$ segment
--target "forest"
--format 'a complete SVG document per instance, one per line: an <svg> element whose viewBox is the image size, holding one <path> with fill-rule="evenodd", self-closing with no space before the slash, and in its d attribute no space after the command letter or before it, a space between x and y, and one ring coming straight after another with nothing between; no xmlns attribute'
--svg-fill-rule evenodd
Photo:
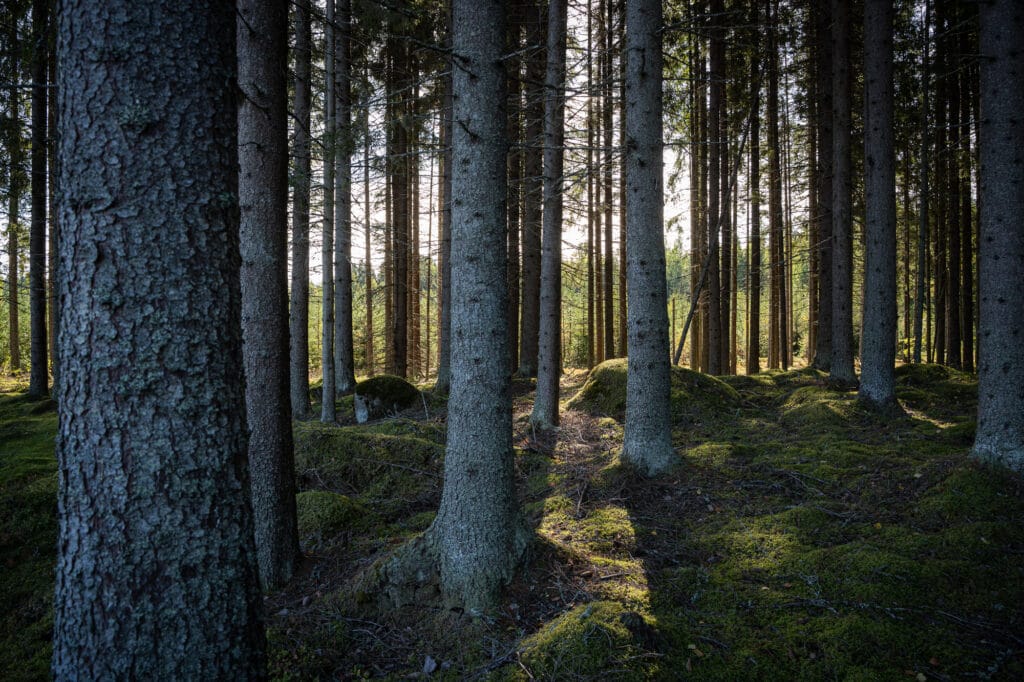
<svg viewBox="0 0 1024 682"><path fill-rule="evenodd" d="M6 314L0 315L0 676L5 680L154 679L731 680L1024 680L1024 4L1018 0L242 0L4 0L0 14L0 270Z"/></svg>

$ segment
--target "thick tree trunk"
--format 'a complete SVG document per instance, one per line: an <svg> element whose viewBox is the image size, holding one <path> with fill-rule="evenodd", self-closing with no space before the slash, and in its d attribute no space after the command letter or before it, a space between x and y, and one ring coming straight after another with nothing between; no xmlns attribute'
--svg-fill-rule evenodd
<svg viewBox="0 0 1024 682"><path fill-rule="evenodd" d="M44 0L32 0L32 133L31 156L31 220L29 253L30 335L30 354L31 368L28 395L36 400L48 395L48 355L46 283L46 235L47 95L46 91L48 2Z"/></svg>
<svg viewBox="0 0 1024 682"><path fill-rule="evenodd" d="M61 271L59 462L59 552L56 574L53 675L58 679L259 679L265 676L264 640L249 496L240 310L234 5L187 1L156 6L107 0L63 2L58 44L60 109ZM96 54L120 55L116 70Z"/></svg>
<svg viewBox="0 0 1024 682"><path fill-rule="evenodd" d="M293 151L295 160L294 183L292 199L292 254L290 308L290 398L292 414L297 419L308 419L311 415L309 392L309 239L311 163L310 159L311 45L311 21L309 0L297 0L294 14L295 36L294 59L295 64L294 105L293 113L295 124Z"/></svg>
<svg viewBox="0 0 1024 682"><path fill-rule="evenodd" d="M564 147L567 10L566 0L551 0L548 7L547 62L545 81L544 156L544 198L542 276L537 384L534 404L530 421L535 428L547 430L559 424L559 383L561 376L561 280L562 198Z"/></svg>
<svg viewBox="0 0 1024 682"><path fill-rule="evenodd" d="M852 194L851 149L850 20L850 0L832 0L833 100L833 205L832 304L833 308L832 329L832 358L829 378L840 383L852 383L856 381L853 357L852 305Z"/></svg>
<svg viewBox="0 0 1024 682"><path fill-rule="evenodd" d="M862 365L859 398L877 409L890 409L895 403L894 371L897 315L896 306L896 232L893 73L893 22L894 12L892 0L865 0L865 120L864 127L866 236L865 277L863 311Z"/></svg>
<svg viewBox="0 0 1024 682"><path fill-rule="evenodd" d="M352 74L351 51L352 11L351 0L339 0L337 20L339 30L336 42L337 104L337 125L338 142L335 148L334 162L336 167L335 216L336 239L333 258L335 263L334 334L334 353L335 387L338 394L349 394L355 389L353 323L353 293L351 255L352 247L352 178L351 165L353 150L351 86Z"/></svg>
<svg viewBox="0 0 1024 682"><path fill-rule="evenodd" d="M257 553L262 583L268 590L282 586L290 579L299 558L295 497L295 481L288 374L287 209L288 187L287 110L287 7L255 0L239 0L237 7L238 83L243 96L239 98L238 125L242 319L247 415L250 434L248 448Z"/></svg>
<svg viewBox="0 0 1024 682"><path fill-rule="evenodd" d="M453 54L460 67L454 71L452 240L452 379L443 493L438 515L429 533L437 539L442 592L448 602L460 604L470 612L486 611L494 607L499 587L508 582L519 559L512 457L510 382L507 364L505 249L493 246L504 243L507 147L504 91L505 75L501 59L505 22L505 5L497 0L455 0L453 7Z"/></svg>
<svg viewBox="0 0 1024 682"><path fill-rule="evenodd" d="M1020 86L1024 73L1024 7L1015 0L995 0L980 5L980 43L982 52L980 80L980 171L981 237L979 243L979 398L977 431L973 455L980 460L1024 473L1024 343L1024 300L1019 290L1024 277L1024 177L1024 128L1021 124L1021 113L1024 109L1024 90Z"/></svg>
<svg viewBox="0 0 1024 682"><path fill-rule="evenodd" d="M626 117L627 135L624 146L627 156L627 218L629 225L627 252L629 357L628 364L623 459L645 475L655 475L669 469L676 460L671 442L670 405L670 379L665 258L663 215L662 68L662 10L660 0L638 0L627 4L626 50Z"/></svg>

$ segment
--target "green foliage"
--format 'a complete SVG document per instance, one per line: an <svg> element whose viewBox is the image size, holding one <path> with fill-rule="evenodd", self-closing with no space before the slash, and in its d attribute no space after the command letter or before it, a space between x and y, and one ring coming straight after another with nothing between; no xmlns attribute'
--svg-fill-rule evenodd
<svg viewBox="0 0 1024 682"><path fill-rule="evenodd" d="M328 491L310 490L298 493L296 497L299 533L302 538L314 537L318 538L328 534L334 534L354 526L365 525L367 510L361 505L353 501L348 496Z"/></svg>

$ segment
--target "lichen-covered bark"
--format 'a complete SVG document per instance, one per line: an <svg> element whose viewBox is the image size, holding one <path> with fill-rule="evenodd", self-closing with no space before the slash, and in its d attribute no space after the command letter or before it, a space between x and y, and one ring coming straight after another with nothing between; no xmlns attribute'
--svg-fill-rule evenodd
<svg viewBox="0 0 1024 682"><path fill-rule="evenodd" d="M832 0L833 124L833 210L831 263L832 267L832 325L830 379L840 383L855 382L852 322L852 206L850 62L849 0Z"/></svg>
<svg viewBox="0 0 1024 682"><path fill-rule="evenodd" d="M293 153L295 159L292 216L292 258L290 304L290 397L293 416L298 419L309 418L311 410L309 392L309 350L308 346L310 182L311 172L310 149L310 128L311 20L308 0L297 0L295 4L295 39L294 130Z"/></svg>
<svg viewBox="0 0 1024 682"><path fill-rule="evenodd" d="M62 370L59 388L59 532L55 608L53 673L57 679L252 679L264 676L264 641L249 498L241 347L235 83L235 5L199 2L136 3L123 0L67 0L62 5L58 37L60 129L61 315L59 341Z"/></svg>
<svg viewBox="0 0 1024 682"><path fill-rule="evenodd" d="M996 0L980 5L981 18L980 43L982 51L980 81L980 198L981 212L979 252L979 405L974 457L1024 473L1024 300L1019 289L1024 279L1024 111L1024 8L1017 0Z"/></svg>
<svg viewBox="0 0 1024 682"><path fill-rule="evenodd" d="M894 372L897 316L896 303L896 228L893 96L893 0L865 0L865 188L866 240L861 379L858 397L877 408L887 408L895 403Z"/></svg>
<svg viewBox="0 0 1024 682"><path fill-rule="evenodd" d="M451 376L444 486L438 516L428 534L436 540L442 592L446 601L476 613L494 606L498 589L510 579L518 559L517 507L513 479L510 384L507 362L506 294L506 249L494 247L505 243L506 153L505 76L501 56L504 41L505 7L501 0L457 0L453 3L454 105L452 184Z"/></svg>
<svg viewBox="0 0 1024 682"><path fill-rule="evenodd" d="M238 117L242 321L247 413L249 432L248 454L251 476L256 545L262 583L267 588L276 588L289 581L299 557L295 499L295 481L289 388L288 294L287 289L287 82L287 6L258 0L238 0L238 81L241 94Z"/></svg>
<svg viewBox="0 0 1024 682"><path fill-rule="evenodd" d="M559 421L558 409L559 383L561 376L561 288L562 190L564 130L565 66L567 11L565 0L551 0L548 7L548 38L545 86L546 97L544 123L544 161L543 248L541 268L540 323L538 342L537 385L534 404L530 420L536 428L545 429L556 427Z"/></svg>
<svg viewBox="0 0 1024 682"><path fill-rule="evenodd" d="M623 458L645 475L655 475L668 469L675 459L671 444L669 403L670 373L663 212L662 73L663 63L661 47L662 9L659 0L639 0L627 4L626 29L626 128L627 238L628 344L629 348Z"/></svg>

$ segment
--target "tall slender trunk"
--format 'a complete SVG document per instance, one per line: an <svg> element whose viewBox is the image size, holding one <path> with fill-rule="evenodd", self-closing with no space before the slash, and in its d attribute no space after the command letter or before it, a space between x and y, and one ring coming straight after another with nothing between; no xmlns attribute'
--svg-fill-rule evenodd
<svg viewBox="0 0 1024 682"><path fill-rule="evenodd" d="M370 123L370 100L368 96L364 103L363 124L364 145L363 150L363 200L364 212L365 246L364 256L365 278L364 286L365 292L365 370L368 376L372 377L375 373L375 343L373 307L374 285L372 254L372 213L370 183L370 144L371 140Z"/></svg>
<svg viewBox="0 0 1024 682"><path fill-rule="evenodd" d="M604 336L605 358L616 357L614 333L615 329L613 273L615 258L613 247L613 217L614 213L613 196L613 94L612 81L613 65L612 42L612 20L614 13L613 0L604 0L601 4L603 8L602 16L603 56L601 73L602 95L603 163L602 161L604 232L603 280L605 284L604 299Z"/></svg>
<svg viewBox="0 0 1024 682"><path fill-rule="evenodd" d="M438 352L438 370L434 391L444 394L449 391L451 376L451 224L452 190L452 152L453 118L452 63L450 55L447 59L447 69L442 82L443 89L441 115L441 190L439 194L439 229L440 237L439 276L441 281L439 289ZM451 48L452 0L445 0L445 14L449 30L445 31L445 46Z"/></svg>
<svg viewBox="0 0 1024 682"><path fill-rule="evenodd" d="M31 156L31 220L29 254L30 334L30 352L31 368L28 396L38 399L48 395L48 355L46 283L46 253L47 103L46 80L47 73L48 1L44 0L32 0L32 133Z"/></svg>
<svg viewBox="0 0 1024 682"><path fill-rule="evenodd" d="M832 331L833 309L832 287L833 199L833 130L832 56L830 32L830 15L828 9L820 3L812 3L812 11L815 16L815 36L816 52L815 75L817 95L818 184L816 188L818 212L818 242L815 247L818 252L818 323L816 339L814 367L823 371L830 371L832 359Z"/></svg>
<svg viewBox="0 0 1024 682"><path fill-rule="evenodd" d="M58 130L56 76L56 57L51 44L48 68L48 84L50 88L47 105L48 115L47 163L48 183L48 263L47 267L49 292L48 303L48 339L52 381L51 395L56 395L58 390L59 372L58 336L59 308L58 285L57 279L60 229L57 217L57 197L59 193L57 159L57 136ZM51 38L55 33L56 21L51 21L49 25Z"/></svg>
<svg viewBox="0 0 1024 682"><path fill-rule="evenodd" d="M852 181L851 158L850 9L850 0L832 0L833 42L833 159L833 245L832 264L833 318L831 379L841 383L851 383L856 380L853 358L852 301Z"/></svg>
<svg viewBox="0 0 1024 682"><path fill-rule="evenodd" d="M960 151L959 193L961 204L960 224L961 232L960 247L961 251L960 324L962 347L962 369L967 372L974 372L974 270L973 265L974 259L971 187L971 176L972 158L970 137L971 105L971 90L970 83L973 78L972 68L963 67L960 72L959 87L960 116L959 127ZM968 43L967 31L961 31L959 39L959 51L962 61L966 61L971 53L971 47Z"/></svg>
<svg viewBox="0 0 1024 682"><path fill-rule="evenodd" d="M772 305L771 328L773 341L769 367L788 369L786 348L785 281L786 274L784 236L784 216L782 196L781 154L779 114L779 49L777 41L777 4L773 2L771 20L768 35L768 58L769 62L768 77L767 114L769 157L769 248L771 253Z"/></svg>
<svg viewBox="0 0 1024 682"><path fill-rule="evenodd" d="M921 146L919 157L919 223L917 247L917 266L915 286L913 361L919 364L922 360L922 350L924 318L927 284L929 239L928 235L929 213L929 147L930 137L928 129L930 80L929 75L929 50L930 46L929 29L929 13L930 1L926 0L923 19L924 31L922 69Z"/></svg>
<svg viewBox="0 0 1024 682"><path fill-rule="evenodd" d="M561 375L561 280L562 198L564 147L567 11L566 0L552 0L548 7L547 62L545 79L543 244L538 365L536 397L530 419L531 425L539 429L548 429L558 425L559 383Z"/></svg>
<svg viewBox="0 0 1024 682"><path fill-rule="evenodd" d="M762 242L760 216L760 106L755 104L751 109L750 137L751 141L750 160L750 221L751 229L748 247L750 255L748 300L749 316L748 328L746 374L752 374L760 371L760 318ZM751 96L755 102L759 100L760 92L759 64L760 56L755 44L754 82L755 86Z"/></svg>
<svg viewBox="0 0 1024 682"><path fill-rule="evenodd" d="M509 295L508 326L510 371L515 371L519 365L520 256L520 236L522 209L523 169L523 108L522 96L523 88L522 61L520 56L523 24L520 8L510 9L507 52L513 56L508 59L508 94L507 117L510 148L507 161L508 183L507 214L507 239L508 267L506 276Z"/></svg>
<svg viewBox="0 0 1024 682"><path fill-rule="evenodd" d="M294 11L295 41L294 53L295 71L293 115L295 123L293 150L295 161L292 207L292 258L290 304L290 403L293 416L297 419L310 418L309 377L309 240L311 163L310 159L311 59L311 20L309 0L297 0Z"/></svg>
<svg viewBox="0 0 1024 682"><path fill-rule="evenodd" d="M716 376L722 373L722 356L720 253L717 222L721 213L721 178L722 128L725 59L723 31L721 24L724 12L724 0L711 0L710 9L714 22L710 43L710 99L708 115L709 177L708 202L708 245L710 266L708 272L708 286L709 304L707 320L708 330L708 372Z"/></svg>
<svg viewBox="0 0 1024 682"><path fill-rule="evenodd" d="M354 137L352 133L352 68L351 59L352 7L351 0L338 0L336 53L337 94L336 127L337 141L334 158L336 168L335 215L334 271L335 279L334 316L334 355L335 389L340 394L348 394L355 389L353 323L353 289L351 255L352 249L352 158Z"/></svg>
<svg viewBox="0 0 1024 682"><path fill-rule="evenodd" d="M336 378L334 366L334 259L336 168L335 160L337 141L336 45L337 33L335 17L335 0L327 0L325 29L326 37L325 68L326 79L325 100L325 137L323 168L324 186L324 206L321 254L322 263L321 350L322 389L321 422L332 423L336 421Z"/></svg>
<svg viewBox="0 0 1024 682"><path fill-rule="evenodd" d="M23 145L21 137L21 105L18 90L19 73L17 23L12 16L9 26L9 43L11 47L8 122L8 152L10 164L9 178L7 244L8 268L7 276L9 350L10 370L18 373L21 369L19 286L20 216L19 211L23 184Z"/></svg>

